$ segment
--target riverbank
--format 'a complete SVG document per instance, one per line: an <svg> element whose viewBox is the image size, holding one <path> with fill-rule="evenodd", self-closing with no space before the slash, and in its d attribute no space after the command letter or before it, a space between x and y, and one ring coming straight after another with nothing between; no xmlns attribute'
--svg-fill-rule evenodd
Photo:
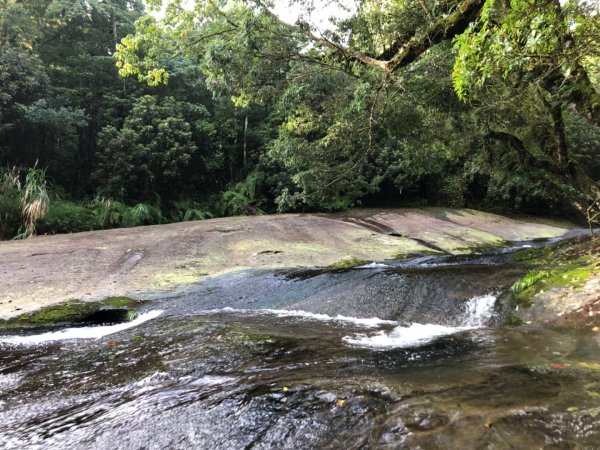
<svg viewBox="0 0 600 450"><path fill-rule="evenodd" d="M142 299L176 296L208 278L244 269L274 269L290 267L345 267L367 261L380 261L433 253L464 254L504 245L509 241L520 241L561 236L573 228L574 224L552 220L511 218L465 209L424 208L420 209L357 209L338 214L295 214L224 218L164 225L37 237L23 241L0 242L0 257L3 262L0 274L0 318L7 318L71 299L94 300L121 295Z"/></svg>
<svg viewBox="0 0 600 450"><path fill-rule="evenodd" d="M600 241L598 237L591 239L587 236L577 239L565 241L544 247L522 251L514 255L514 259L529 266L529 271L511 287L509 304L510 312L505 314L510 322L516 325L523 324L562 326L593 329L599 332L600 318Z"/></svg>

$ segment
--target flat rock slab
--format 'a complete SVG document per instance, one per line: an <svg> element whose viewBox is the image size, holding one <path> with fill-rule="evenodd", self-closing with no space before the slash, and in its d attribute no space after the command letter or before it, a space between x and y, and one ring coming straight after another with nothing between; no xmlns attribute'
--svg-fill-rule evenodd
<svg viewBox="0 0 600 450"><path fill-rule="evenodd" d="M569 223L511 218L465 209L424 208L420 209L353 210L338 214L295 214L224 218L163 225L49 236L41 236L22 241L0 241L0 318L7 318L47 305L71 299L93 300L116 295L125 295L140 299L148 299L180 294L204 279L233 271L256 268L269 269L292 267L321 267L333 264L345 258L379 261L432 252L465 253L484 247L497 246L508 240L517 241L560 236L575 226Z"/></svg>

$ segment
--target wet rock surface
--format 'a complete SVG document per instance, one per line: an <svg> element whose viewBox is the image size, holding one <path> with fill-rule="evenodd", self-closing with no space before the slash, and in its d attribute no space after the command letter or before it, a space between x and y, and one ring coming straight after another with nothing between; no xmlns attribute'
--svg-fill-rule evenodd
<svg viewBox="0 0 600 450"><path fill-rule="evenodd" d="M544 223L531 218L515 219L464 209L423 208L386 210L354 210L341 214L318 215L302 214L228 218L155 226L37 237L23 241L0 242L0 318L7 318L47 305L72 299L95 300L117 295L126 295L137 299L160 298L180 295L208 278L245 269L274 269L296 267L323 267L349 261L382 261L434 253L464 254L502 245L508 240L521 240L561 236L572 224L552 222Z"/></svg>

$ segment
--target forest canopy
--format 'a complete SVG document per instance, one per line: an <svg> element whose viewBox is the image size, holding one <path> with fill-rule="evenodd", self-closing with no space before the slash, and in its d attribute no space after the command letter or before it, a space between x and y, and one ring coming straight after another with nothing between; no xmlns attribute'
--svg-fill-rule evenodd
<svg viewBox="0 0 600 450"><path fill-rule="evenodd" d="M597 2L548 0L399 0L338 1L336 8L347 12L324 25L314 21L324 3L308 0L291 3L303 13L294 21L277 14L274 2L150 0L145 5L135 0L0 0L0 221L0 236L33 232L24 225L25 192L36 186L47 191L46 208L37 223L37 232L57 232L276 211L336 210L354 206L426 204L592 217L600 204L600 19Z"/></svg>

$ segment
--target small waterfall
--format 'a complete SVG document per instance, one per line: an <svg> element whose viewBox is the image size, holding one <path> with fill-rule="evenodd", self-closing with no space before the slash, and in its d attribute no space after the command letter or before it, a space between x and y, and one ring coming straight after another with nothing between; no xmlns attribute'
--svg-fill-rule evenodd
<svg viewBox="0 0 600 450"><path fill-rule="evenodd" d="M441 337L484 326L489 321L493 314L493 307L497 298L496 294L487 294L474 297L467 301L464 315L457 326L447 326L436 324L424 324L414 323L409 326L398 326L389 331L380 331L374 334L359 333L352 336L344 336L343 341L350 345L381 350L421 346Z"/></svg>
<svg viewBox="0 0 600 450"><path fill-rule="evenodd" d="M474 297L467 301L465 315L461 323L461 326L466 327L480 327L486 325L493 315L493 308L497 298L497 294L490 293L480 296Z"/></svg>
<svg viewBox="0 0 600 450"><path fill-rule="evenodd" d="M113 325L93 326L89 326L73 328L68 328L57 331L48 332L34 335L0 336L0 343L5 343L15 345L36 345L56 341L82 339L96 339L135 327L143 323L158 317L164 312L161 310L153 310L142 314L132 321Z"/></svg>

